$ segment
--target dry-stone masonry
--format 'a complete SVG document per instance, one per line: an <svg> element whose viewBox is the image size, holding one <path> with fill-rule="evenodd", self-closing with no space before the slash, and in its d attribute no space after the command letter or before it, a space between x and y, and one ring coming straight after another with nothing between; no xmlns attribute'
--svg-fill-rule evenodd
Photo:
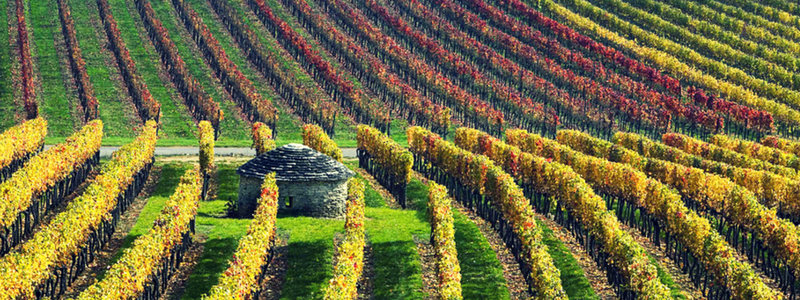
<svg viewBox="0 0 800 300"><path fill-rule="evenodd" d="M279 190L280 210L313 217L336 218L343 218L345 214L345 205L347 194L347 180L355 174L341 163L304 145L294 144L289 144L259 156L241 166L237 171L240 176L239 196L237 203L239 216L251 216L256 207L256 202L260 194L260 188L265 174L276 171L276 179Z"/></svg>

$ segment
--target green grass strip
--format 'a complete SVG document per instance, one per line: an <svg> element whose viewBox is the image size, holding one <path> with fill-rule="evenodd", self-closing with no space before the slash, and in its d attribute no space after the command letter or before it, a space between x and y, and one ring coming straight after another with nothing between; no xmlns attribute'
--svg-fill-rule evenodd
<svg viewBox="0 0 800 300"><path fill-rule="evenodd" d="M332 268L332 262L334 250L334 236L336 232L343 232L344 221L325 220L307 217L278 217L278 227L280 231L289 233L287 256L288 263L281 294L281 299L322 299L324 295L324 289L333 275Z"/></svg>
<svg viewBox="0 0 800 300"><path fill-rule="evenodd" d="M161 105L162 117L161 116L162 127L160 141L181 138L187 138L195 140L196 127L192 118L183 102L183 100L174 88L168 87L170 83L161 81L159 74L160 59L154 48L145 48L146 33L140 37L139 32L145 32L136 10L127 6L125 0L107 0L116 21L122 37L136 66L138 72L142 77L152 95Z"/></svg>
<svg viewBox="0 0 800 300"><path fill-rule="evenodd" d="M29 30L34 32L32 41L30 41L34 58L40 75L42 88L37 95L40 112L48 121L49 136L56 137L66 137L71 135L75 129L76 121L71 113L76 110L79 102L75 94L67 91L61 72L67 73L68 67L62 64L57 53L54 40L56 36L62 36L56 1L52 0L42 0L40 1L29 1L28 26Z"/></svg>
<svg viewBox="0 0 800 300"><path fill-rule="evenodd" d="M560 271L560 277L562 284L570 299L601 299L596 294L577 261L570 251L559 239L554 236L554 231L537 219L537 224L543 228L543 238L544 244L548 246L548 253L551 257L555 265Z"/></svg>
<svg viewBox="0 0 800 300"><path fill-rule="evenodd" d="M105 136L122 137L133 137L137 134L132 130L140 121L135 107L131 102L121 100L127 97L122 90L122 82L111 79L112 74L118 75L118 70L107 65L105 60L114 61L110 52L103 49L98 38L96 30L105 30L101 28L95 28L95 25L101 26L99 14L94 1L72 0L69 4L72 17L75 27L76 35L79 42L82 55L86 63L86 69L94 88L94 92L99 104L100 119L103 120ZM54 23L60 26L59 20ZM92 23L93 18L98 24Z"/></svg>
<svg viewBox="0 0 800 300"><path fill-rule="evenodd" d="M416 211L406 210L397 210L386 208L366 208L366 215L368 219L366 226L368 236L372 246L374 267L375 272L373 289L375 299L423 299L426 295L421 291L423 286L422 279L422 267L416 244L414 240L414 236L424 239L430 237L430 226L427 222L425 215Z"/></svg>

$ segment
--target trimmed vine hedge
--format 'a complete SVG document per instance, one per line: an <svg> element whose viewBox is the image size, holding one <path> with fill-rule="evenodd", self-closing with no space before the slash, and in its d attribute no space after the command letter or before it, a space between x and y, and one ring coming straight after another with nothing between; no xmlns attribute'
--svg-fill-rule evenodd
<svg viewBox="0 0 800 300"><path fill-rule="evenodd" d="M357 284L362 275L364 262L364 249L366 244L365 215L365 208L364 193L366 186L364 181L356 178L351 178L348 182L348 192L346 208L345 235L343 241L339 245L336 259L336 263L333 268L333 277L324 291L324 299L331 300L358 299Z"/></svg>
<svg viewBox="0 0 800 300"><path fill-rule="evenodd" d="M303 144L336 160L341 162L343 158L342 151L334 141L324 132L322 128L316 125L307 124L304 125L302 130Z"/></svg>
<svg viewBox="0 0 800 300"><path fill-rule="evenodd" d="M257 201L257 207L252 221L248 227L246 236L242 237L227 270L221 276L218 284L211 288L210 292L203 296L203 300L237 300L258 299L261 292L261 283L267 274L267 268L272 260L274 247L278 205L279 193L275 178L275 172L265 175L264 181L261 187L261 195Z"/></svg>
<svg viewBox="0 0 800 300"><path fill-rule="evenodd" d="M359 167L366 170L379 181L379 183L387 189L404 209L406 206L406 188L412 176L413 156L409 151L402 147L393 140L375 128L365 125L359 125L357 128L357 153L359 160Z"/></svg>
<svg viewBox="0 0 800 300"><path fill-rule="evenodd" d="M438 286L439 294L443 300L454 300L463 299L462 293L460 267L457 255L455 240L455 233L453 215L451 209L451 202L446 187L430 181L428 185L428 205L429 221L431 225L431 243L436 251L438 280L439 284Z"/></svg>
<svg viewBox="0 0 800 300"><path fill-rule="evenodd" d="M276 148L276 144L273 136L273 132L270 127L263 123L259 122L255 122L253 125L252 131L253 147L256 151L256 156L261 155L266 153Z"/></svg>

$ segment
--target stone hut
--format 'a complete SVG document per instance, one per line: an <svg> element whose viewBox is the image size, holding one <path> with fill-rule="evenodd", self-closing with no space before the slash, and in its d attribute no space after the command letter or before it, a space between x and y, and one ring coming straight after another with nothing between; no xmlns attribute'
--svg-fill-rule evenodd
<svg viewBox="0 0 800 300"><path fill-rule="evenodd" d="M261 187L265 175L271 172L276 172L276 180L279 190L279 210L315 217L334 218L344 218L346 213L347 181L355 173L339 162L302 144L288 144L256 157L238 168L237 172L240 176L239 197L237 201L238 214L243 217L251 216L255 210Z"/></svg>

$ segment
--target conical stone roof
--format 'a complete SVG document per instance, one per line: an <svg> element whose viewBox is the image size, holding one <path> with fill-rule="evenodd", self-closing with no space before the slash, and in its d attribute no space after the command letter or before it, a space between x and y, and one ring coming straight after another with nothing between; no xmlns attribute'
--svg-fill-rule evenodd
<svg viewBox="0 0 800 300"><path fill-rule="evenodd" d="M326 155L300 144L289 144L270 151L247 162L237 169L237 173L241 176L263 179L265 175L271 172L276 172L276 181L336 181L349 178L355 175L354 172L349 169L341 163Z"/></svg>

